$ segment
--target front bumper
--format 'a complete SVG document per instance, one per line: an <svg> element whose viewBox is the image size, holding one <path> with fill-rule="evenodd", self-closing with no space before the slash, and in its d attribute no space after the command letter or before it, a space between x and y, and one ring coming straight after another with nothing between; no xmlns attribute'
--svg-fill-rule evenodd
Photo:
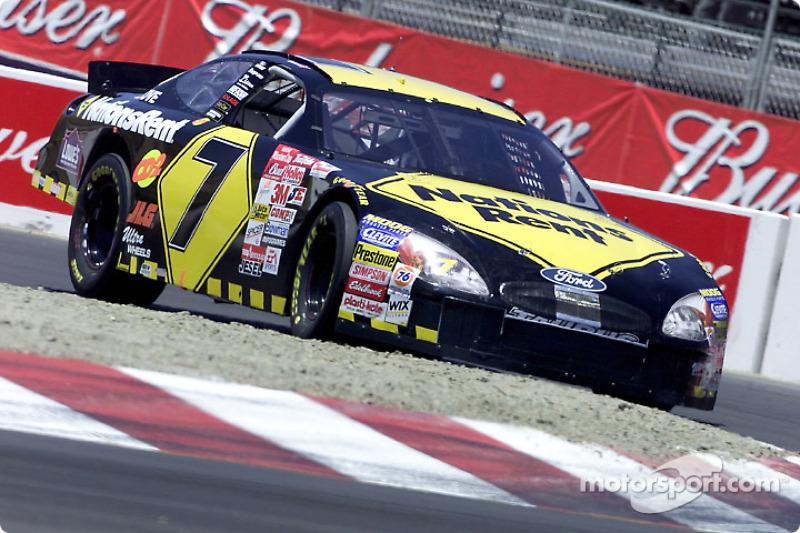
<svg viewBox="0 0 800 533"><path fill-rule="evenodd" d="M552 320L495 306L445 296L440 300L416 299L408 327L388 327L379 321L340 315L336 328L340 333L439 357L443 359L496 370L524 373L586 386L640 403L662 406L683 405L703 410L711 410L714 406L725 342L708 349L679 348L646 341L634 335L616 333L562 320Z"/></svg>

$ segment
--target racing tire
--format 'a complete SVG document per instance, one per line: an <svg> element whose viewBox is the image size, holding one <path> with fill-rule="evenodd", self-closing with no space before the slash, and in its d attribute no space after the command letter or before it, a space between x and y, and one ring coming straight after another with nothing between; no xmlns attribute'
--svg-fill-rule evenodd
<svg viewBox="0 0 800 533"><path fill-rule="evenodd" d="M129 274L116 268L127 218L133 203L132 183L128 169L122 158L115 154L106 154L99 158L86 174L80 186L71 220L68 245L68 268L72 284L78 295L118 303L130 303L146 307L153 303L163 290L164 282Z"/></svg>
<svg viewBox="0 0 800 533"><path fill-rule="evenodd" d="M303 338L324 337L331 332L338 310L349 269L355 244L358 228L354 213L346 203L336 201L325 206L316 218L307 233L297 264L292 288L291 305L291 334Z"/></svg>

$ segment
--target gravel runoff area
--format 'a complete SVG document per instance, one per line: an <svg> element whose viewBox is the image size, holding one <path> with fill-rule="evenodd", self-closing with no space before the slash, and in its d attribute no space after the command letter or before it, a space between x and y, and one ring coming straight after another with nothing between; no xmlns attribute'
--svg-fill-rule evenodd
<svg viewBox="0 0 800 533"><path fill-rule="evenodd" d="M660 411L601 395L583 389L526 376L503 374L451 364L401 352L377 351L366 347L299 339L274 330L257 328L247 324L220 322L186 312L168 312L86 299L73 294L21 287L0 283L0 349L87 361L113 366L124 366L255 385L441 415L452 415L533 427L573 440L607 445L644 457L660 460L692 451L714 452L728 458L771 455L777 452L757 441Z"/></svg>

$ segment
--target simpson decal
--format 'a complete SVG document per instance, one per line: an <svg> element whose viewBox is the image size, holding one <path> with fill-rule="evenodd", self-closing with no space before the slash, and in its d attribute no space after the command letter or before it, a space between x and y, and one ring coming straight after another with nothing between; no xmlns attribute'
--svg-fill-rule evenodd
<svg viewBox="0 0 800 533"><path fill-rule="evenodd" d="M386 268L378 267L358 262L353 262L350 267L349 274L351 277L384 285L388 284L392 275L392 271Z"/></svg>

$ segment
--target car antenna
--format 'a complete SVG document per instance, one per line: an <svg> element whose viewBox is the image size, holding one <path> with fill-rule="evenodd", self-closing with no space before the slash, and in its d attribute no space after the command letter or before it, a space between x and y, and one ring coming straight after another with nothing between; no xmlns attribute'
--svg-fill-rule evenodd
<svg viewBox="0 0 800 533"><path fill-rule="evenodd" d="M396 58L403 40L403 35L399 36L399 40L397 46L394 51L393 55L393 59L395 59ZM396 66L394 61L389 69L389 71L394 72L396 72Z"/></svg>

